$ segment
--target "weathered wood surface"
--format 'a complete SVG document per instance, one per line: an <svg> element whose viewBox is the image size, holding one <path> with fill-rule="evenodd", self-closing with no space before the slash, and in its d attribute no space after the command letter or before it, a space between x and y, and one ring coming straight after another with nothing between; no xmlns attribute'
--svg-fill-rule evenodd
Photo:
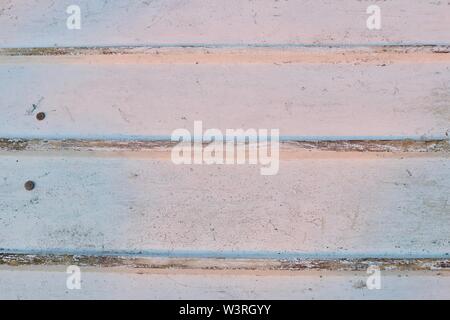
<svg viewBox="0 0 450 320"><path fill-rule="evenodd" d="M82 30L67 30L66 2L46 0L3 0L0 9L0 298L310 298L449 298L450 210L450 106L450 4L445 1L424 0L364 1L353 0L245 1L154 0L150 1L77 1L82 13ZM260 166L174 165L170 160L170 132L181 127L191 130L195 120L203 120L204 129L277 128L282 136L280 172L274 176L260 176ZM83 268L83 291L67 291L65 267L72 263ZM383 290L368 290L364 285L369 264L383 268ZM382 30L368 30L366 8L373 3L381 7ZM23 189L26 180L33 180L37 187L30 192ZM43 122L36 119L37 111L47 114Z"/></svg>
<svg viewBox="0 0 450 320"><path fill-rule="evenodd" d="M448 33L450 26L450 7L447 1L425 0L364 1L354 0L333 1L323 0L277 1L270 0L252 1L230 0L226 1L174 0L136 1L117 0L113 1L87 0L75 1L80 6L82 19L81 30L68 30L66 26L66 8L73 3L60 1L42 0L30 2L25 0L4 0L0 5L0 47L102 46L167 45L181 46L201 45L269 45L279 44L290 45L422 44L450 44ZM380 6L382 17L382 30L367 30L366 21L369 16L366 12L367 7L374 4Z"/></svg>
<svg viewBox="0 0 450 320"><path fill-rule="evenodd" d="M1 155L0 192L0 241L3 251L97 253L106 252L203 257L266 257L270 258L333 257L445 257L449 254L450 244L448 236L450 180L449 154L445 152L430 153L371 153L371 157L361 157L359 152L347 152L344 158L340 152L318 151L281 160L279 173L274 176L261 176L258 166L177 165L150 152L145 155L132 157L120 153L96 158L94 152L79 156L76 151L67 153L25 152L9 152ZM30 192L24 190L23 183L30 179L36 182L36 189Z"/></svg>
<svg viewBox="0 0 450 320"><path fill-rule="evenodd" d="M448 260L413 259L409 260L370 259L366 260L309 260L287 261L252 259L193 259L139 258L102 256L61 256L2 254L0 258L0 298L7 299L57 298L62 299L195 299L327 299L445 299L449 297L448 284L450 264ZM80 290L68 290L65 285L67 278L66 268L70 265L80 266L82 286ZM380 290L369 290L366 284L368 266L378 266L381 277Z"/></svg>
<svg viewBox="0 0 450 320"><path fill-rule="evenodd" d="M116 268L82 268L82 286L80 290L67 290L66 285L67 276L65 266L45 267L2 267L0 269L0 299L7 299L289 299L450 299L450 276L448 272L436 271L432 272L414 271L410 272L388 271L382 273L382 290L369 290L365 285L367 276L366 272L310 271L282 272L267 271L263 272L194 270L190 271L145 269L135 270Z"/></svg>
<svg viewBox="0 0 450 320"><path fill-rule="evenodd" d="M430 52L427 48L416 51L348 50L329 52L321 50L243 50L235 52L227 50L208 52L201 50L186 51L170 50L160 53L154 51L138 54L124 54L104 55L84 53L73 56L10 56L6 53L0 57L0 93L1 99L0 137L7 138L25 137L30 138L141 139L168 138L175 128L192 128L195 120L202 120L205 128L278 128L282 136L300 139L398 139L447 138L450 127L450 109L448 105L450 86L450 54ZM37 121L35 117L41 110L48 115L44 121ZM252 57L256 58L254 63L246 63ZM288 60L282 60L283 53Z"/></svg>

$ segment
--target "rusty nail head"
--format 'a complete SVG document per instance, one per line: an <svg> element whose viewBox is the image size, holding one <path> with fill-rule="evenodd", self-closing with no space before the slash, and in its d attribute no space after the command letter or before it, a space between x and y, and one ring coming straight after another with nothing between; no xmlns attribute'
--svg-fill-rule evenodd
<svg viewBox="0 0 450 320"><path fill-rule="evenodd" d="M41 121L45 119L46 115L44 112L38 112L36 116L37 120Z"/></svg>
<svg viewBox="0 0 450 320"><path fill-rule="evenodd" d="M24 186L26 190L30 191L34 189L35 187L35 183L32 181L27 181Z"/></svg>

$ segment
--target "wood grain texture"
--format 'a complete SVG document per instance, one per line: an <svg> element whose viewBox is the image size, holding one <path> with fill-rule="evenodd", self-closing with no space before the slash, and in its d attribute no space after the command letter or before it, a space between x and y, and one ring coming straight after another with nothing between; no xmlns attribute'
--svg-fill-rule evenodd
<svg viewBox="0 0 450 320"><path fill-rule="evenodd" d="M117 157L105 158L52 155L23 154L19 152L1 156L0 213L0 246L2 250L91 254L106 252L203 257L265 257L269 258L334 257L446 257L449 253L450 245L448 237L449 218L450 170L448 155L433 157L364 158L316 157L281 161L278 176L261 176L257 166L236 165L232 166L177 166L166 160L140 159ZM36 189L27 193L22 184L30 179L36 182Z"/></svg>
<svg viewBox="0 0 450 320"><path fill-rule="evenodd" d="M195 120L202 120L205 128L217 128L223 130L227 128L278 128L282 136L297 139L419 139L448 138L450 126L450 111L448 107L450 82L450 53L434 53L425 48L417 52L365 51L344 51L337 54L305 50L251 51L222 51L209 53L202 50L191 52L169 50L164 63L155 51L138 54L99 55L83 54L75 56L0 56L0 113L0 137L6 138L85 139L168 139L173 130L180 128L192 129ZM40 110L48 115L44 121L37 121L35 117ZM283 52L294 61L282 61L276 52ZM246 63L253 56L259 63Z"/></svg>
<svg viewBox="0 0 450 320"><path fill-rule="evenodd" d="M82 30L67 30L66 25L66 9L69 4L65 2L46 0L30 1L20 0L4 0L0 5L0 47L100 46L169 45L263 45L285 44L290 45L420 44L450 44L448 34L450 27L450 7L447 1L423 0L364 1L354 0L333 1L325 0L275 1L271 0L251 1L232 0L226 1L176 0L137 1L131 3L125 0L105 1L97 0L93 1L81 0L76 2L81 7L82 23ZM382 12L382 30L367 30L366 21L369 16L366 12L367 7L373 4L380 5Z"/></svg>

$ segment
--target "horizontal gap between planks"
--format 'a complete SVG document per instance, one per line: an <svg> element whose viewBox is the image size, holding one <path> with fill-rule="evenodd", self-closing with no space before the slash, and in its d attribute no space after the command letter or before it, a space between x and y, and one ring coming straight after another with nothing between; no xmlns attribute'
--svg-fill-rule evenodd
<svg viewBox="0 0 450 320"><path fill-rule="evenodd" d="M301 46L297 47L258 46L238 47L190 46L188 47L102 47L68 48L55 47L45 48L12 48L0 49L0 63L51 63L110 64L259 64L321 63L385 64L396 63L429 63L450 62L450 46L395 46L331 47L326 46L320 47Z"/></svg>
<svg viewBox="0 0 450 320"><path fill-rule="evenodd" d="M326 140L313 141L287 140L282 139L280 143L280 158L286 160L307 158L312 157L316 158L357 157L365 156L370 157L433 157L450 157L450 141L446 139L442 140ZM0 154L19 153L32 156L46 156L50 155L110 157L143 158L166 160L170 159L172 147L179 143L168 140L141 141L135 140L63 140L19 139L0 139ZM235 144L240 145L245 144L248 152L249 141ZM204 147L209 143L203 143L198 145ZM227 145L223 145L224 153ZM195 143L190 145L194 147Z"/></svg>
<svg viewBox="0 0 450 320"><path fill-rule="evenodd" d="M190 269L205 270L237 270L262 271L266 270L279 271L287 270L291 271L314 270L347 271L365 271L370 266L377 266L382 270L419 271L437 270L442 271L450 271L450 260L446 259L420 258L401 259L391 258L337 259L245 259L239 258L235 259L225 258L180 258L158 257L137 257L110 255L75 255L63 254L59 255L51 254L24 254L0 253L0 265L11 266L42 266L75 265L87 267L122 267L139 270L148 269L181 269L186 270Z"/></svg>

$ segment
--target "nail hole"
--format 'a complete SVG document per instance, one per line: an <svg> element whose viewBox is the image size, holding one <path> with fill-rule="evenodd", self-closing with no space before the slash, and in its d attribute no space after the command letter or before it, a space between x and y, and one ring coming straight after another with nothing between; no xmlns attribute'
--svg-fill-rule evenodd
<svg viewBox="0 0 450 320"><path fill-rule="evenodd" d="M45 119L46 115L44 112L38 112L36 116L37 120L41 121Z"/></svg>
<svg viewBox="0 0 450 320"><path fill-rule="evenodd" d="M34 189L35 187L35 183L32 181L27 181L24 186L26 190L30 191Z"/></svg>

